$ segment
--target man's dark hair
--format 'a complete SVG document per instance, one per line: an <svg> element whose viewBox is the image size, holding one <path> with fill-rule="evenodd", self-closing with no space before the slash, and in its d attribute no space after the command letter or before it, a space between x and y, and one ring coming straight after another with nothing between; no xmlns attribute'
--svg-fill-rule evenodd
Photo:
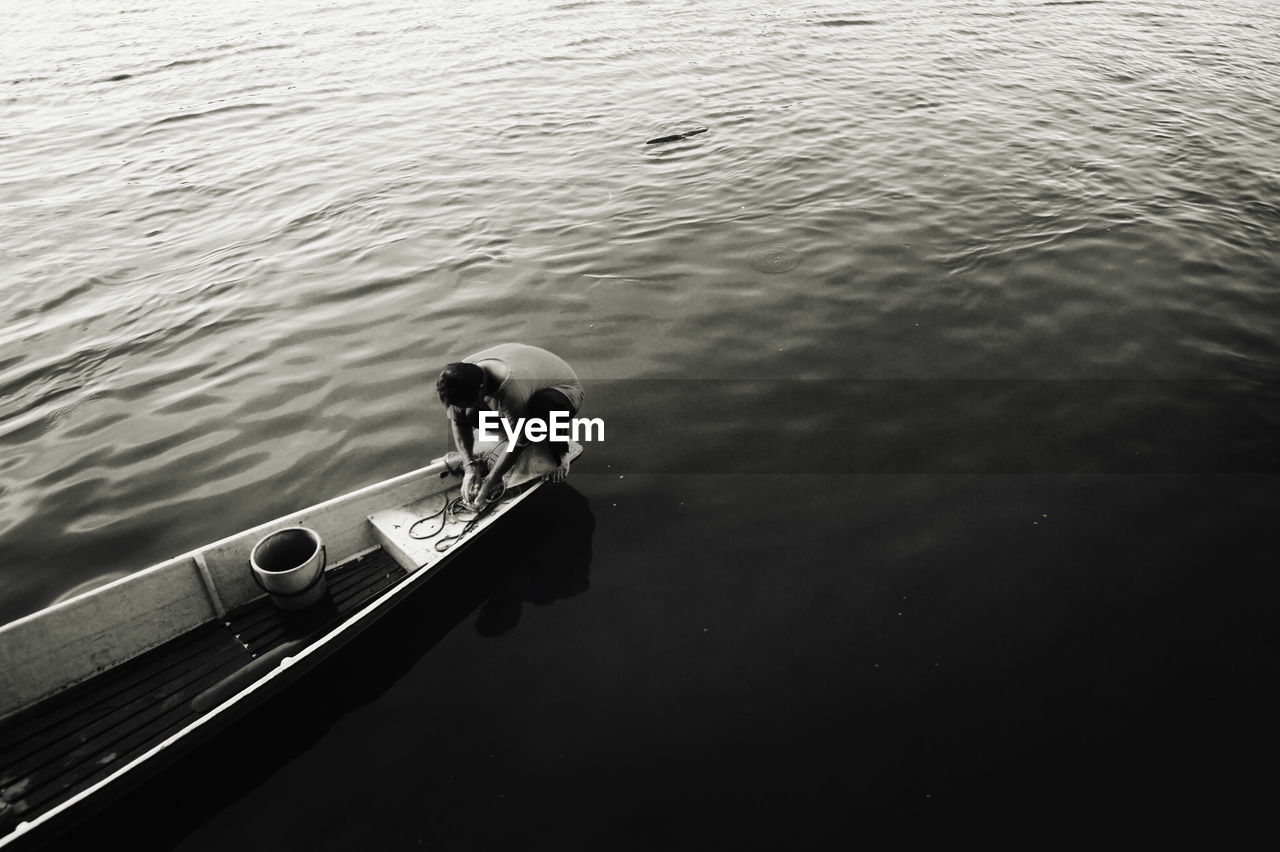
<svg viewBox="0 0 1280 852"><path fill-rule="evenodd" d="M441 402L445 405L457 405L474 401L476 392L484 380L485 374L479 366L464 362L455 362L447 365L442 371L436 385Z"/></svg>

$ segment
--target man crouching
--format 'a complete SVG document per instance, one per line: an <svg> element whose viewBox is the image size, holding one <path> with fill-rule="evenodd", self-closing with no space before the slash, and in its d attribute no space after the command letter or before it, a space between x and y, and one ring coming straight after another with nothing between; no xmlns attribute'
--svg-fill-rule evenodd
<svg viewBox="0 0 1280 852"><path fill-rule="evenodd" d="M566 412L570 419L580 410L585 391L575 372L565 361L547 350L526 344L506 343L489 348L447 365L441 373L436 386L440 399L446 407L456 447L467 461L461 493L466 503L475 508L481 507L500 494L502 479L528 445L525 438L508 443L502 456L486 475L483 462L474 454L475 431L481 410L492 410L513 427L522 418L550 423L552 412ZM564 480L569 471L568 444L564 441L548 441L548 445L558 466L542 478L547 481L559 482Z"/></svg>

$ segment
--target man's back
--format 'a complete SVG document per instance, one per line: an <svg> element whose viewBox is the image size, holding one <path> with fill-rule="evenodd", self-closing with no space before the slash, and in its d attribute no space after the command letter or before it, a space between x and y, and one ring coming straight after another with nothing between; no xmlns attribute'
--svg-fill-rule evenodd
<svg viewBox="0 0 1280 852"><path fill-rule="evenodd" d="M487 399L490 405L506 417L525 417L529 398L538 391L546 389L559 391L567 398L575 411L581 407L584 394L583 387L574 370L560 357L540 347L517 343L502 343L465 357L464 362L480 365L486 361L498 361L505 367L507 375L500 386Z"/></svg>

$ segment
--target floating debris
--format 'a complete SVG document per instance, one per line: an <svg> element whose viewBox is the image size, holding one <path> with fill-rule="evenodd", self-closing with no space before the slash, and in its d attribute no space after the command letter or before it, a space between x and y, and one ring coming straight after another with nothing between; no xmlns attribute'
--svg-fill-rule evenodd
<svg viewBox="0 0 1280 852"><path fill-rule="evenodd" d="M708 132L708 128L699 128L687 132L660 137L646 141L646 145L651 145L660 144L683 140L703 133Z"/></svg>
<svg viewBox="0 0 1280 852"><path fill-rule="evenodd" d="M869 19L834 19L830 20L821 20L810 22L819 26L834 27L861 26L871 26L878 25L880 21Z"/></svg>

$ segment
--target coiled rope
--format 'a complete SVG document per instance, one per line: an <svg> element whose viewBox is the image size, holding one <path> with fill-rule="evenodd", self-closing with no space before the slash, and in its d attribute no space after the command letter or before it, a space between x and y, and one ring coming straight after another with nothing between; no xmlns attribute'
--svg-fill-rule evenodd
<svg viewBox="0 0 1280 852"><path fill-rule="evenodd" d="M461 494L451 499L446 496L440 509L415 521L408 530L409 537L416 540L425 540L435 538L453 522L458 521L464 522L462 529L457 533L441 536L434 542L434 549L438 552L444 552L471 532L482 518L490 512L507 495L504 483L498 493L478 510L466 505ZM418 528L437 519L439 524L425 533Z"/></svg>

